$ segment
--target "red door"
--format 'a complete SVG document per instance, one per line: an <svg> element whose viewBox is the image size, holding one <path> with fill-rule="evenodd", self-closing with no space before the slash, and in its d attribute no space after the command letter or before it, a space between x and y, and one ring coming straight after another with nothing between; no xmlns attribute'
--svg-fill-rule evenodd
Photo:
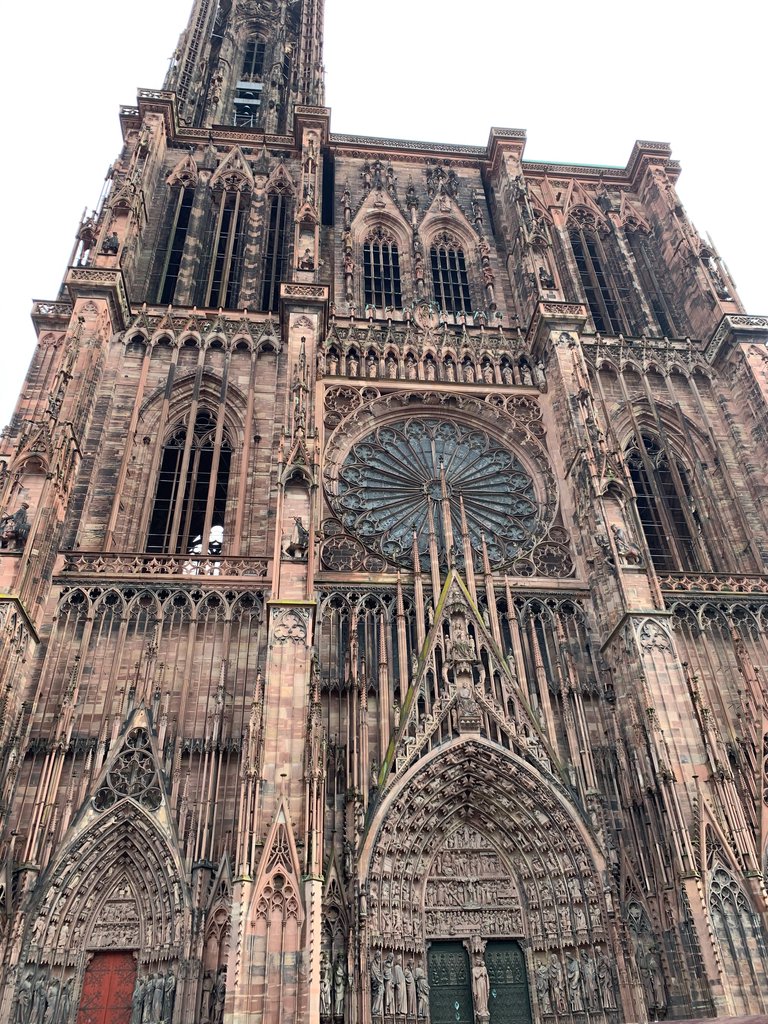
<svg viewBox="0 0 768 1024"><path fill-rule="evenodd" d="M132 998L136 981L137 967L134 957L131 953L119 952L102 952L94 955L86 971L76 1024L130 1024Z"/></svg>

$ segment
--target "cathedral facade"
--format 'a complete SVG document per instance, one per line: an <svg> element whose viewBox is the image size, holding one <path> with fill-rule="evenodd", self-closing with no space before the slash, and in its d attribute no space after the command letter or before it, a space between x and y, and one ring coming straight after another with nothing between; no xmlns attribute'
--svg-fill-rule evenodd
<svg viewBox="0 0 768 1024"><path fill-rule="evenodd" d="M32 308L39 341L13 420L0 439L0 1020L24 1024L609 1024L768 1012L768 318L747 315L718 253L696 233L675 191L679 168L666 144L637 142L625 169L526 162L524 132L494 128L484 148L333 134L322 94L322 0L196 0L164 87L120 110L124 141L99 207L81 222L60 295Z"/></svg>

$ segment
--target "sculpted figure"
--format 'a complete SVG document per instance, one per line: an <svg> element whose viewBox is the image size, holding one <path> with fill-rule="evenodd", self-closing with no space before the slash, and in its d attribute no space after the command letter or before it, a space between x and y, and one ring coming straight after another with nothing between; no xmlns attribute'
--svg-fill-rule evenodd
<svg viewBox="0 0 768 1024"><path fill-rule="evenodd" d="M406 993L406 1002L407 1016L410 1018L416 1018L417 1014L417 989L413 966L413 961L409 960L404 969L404 973Z"/></svg>
<svg viewBox="0 0 768 1024"><path fill-rule="evenodd" d="M226 994L226 967L220 967L218 971L212 995L213 997L213 1011L211 1015L211 1024L222 1024L223 1020Z"/></svg>
<svg viewBox="0 0 768 1024"><path fill-rule="evenodd" d="M472 980L473 1000L476 1018L481 1021L489 1019L488 1003L490 992L490 984L487 969L482 955L477 954L472 969Z"/></svg>
<svg viewBox="0 0 768 1024"><path fill-rule="evenodd" d="M417 379L417 365L412 355L409 355L406 360L406 375L409 380L413 380Z"/></svg>
<svg viewBox="0 0 768 1024"><path fill-rule="evenodd" d="M334 1017L339 1018L343 1018L344 1012L344 1005L346 985L346 975L345 968L342 956L340 954L336 960L334 971L333 983L334 997Z"/></svg>
<svg viewBox="0 0 768 1024"><path fill-rule="evenodd" d="M23 548L29 534L30 526L27 516L28 502L22 502L16 512L11 515L5 516L0 519L0 549Z"/></svg>
<svg viewBox="0 0 768 1024"><path fill-rule="evenodd" d="M176 980L173 970L170 968L165 978L163 997L163 1021L170 1022L172 1018L175 999Z"/></svg>
<svg viewBox="0 0 768 1024"><path fill-rule="evenodd" d="M378 371L377 362L373 355L369 355L367 363L367 374L369 378L374 379L378 376Z"/></svg>
<svg viewBox="0 0 768 1024"><path fill-rule="evenodd" d="M55 1024L59 1000L60 981L56 978L52 978L49 982L46 996L47 1004L43 1019L44 1024Z"/></svg>
<svg viewBox="0 0 768 1024"><path fill-rule="evenodd" d="M586 950L583 950L581 956L581 970L583 982L583 986L586 1004L586 1009L591 1012L599 1009L599 996L597 986L596 970L594 960Z"/></svg>
<svg viewBox="0 0 768 1024"><path fill-rule="evenodd" d="M533 386L533 380L530 366L525 362L520 364L521 377L523 385L528 386Z"/></svg>
<svg viewBox="0 0 768 1024"><path fill-rule="evenodd" d="M289 542L285 548L285 553L291 558L298 560L306 557L309 545L309 534L304 525L301 517L294 517L294 525Z"/></svg>
<svg viewBox="0 0 768 1024"><path fill-rule="evenodd" d="M152 1002L155 983L155 974L148 975L145 981L144 991L144 995L141 1020L143 1024L148 1024L152 1019Z"/></svg>
<svg viewBox="0 0 768 1024"><path fill-rule="evenodd" d="M358 376L359 365L359 361L354 354L351 354L348 359L348 376L354 378Z"/></svg>
<svg viewBox="0 0 768 1024"><path fill-rule="evenodd" d="M581 970L579 962L571 952L566 953L566 969L569 1001L571 1010L575 1012L579 1012L583 1011L583 1002L581 988Z"/></svg>
<svg viewBox="0 0 768 1024"><path fill-rule="evenodd" d="M539 959L536 963L535 974L536 989L542 1014L547 1015L552 1013L552 1005L550 996L549 975L549 969L543 960Z"/></svg>
<svg viewBox="0 0 768 1024"><path fill-rule="evenodd" d="M373 1017L381 1016L383 1010L384 982L380 951L376 951L371 962L369 969L371 992L371 1011Z"/></svg>
<svg viewBox="0 0 768 1024"><path fill-rule="evenodd" d="M538 271L539 281L543 289L551 290L555 288L555 282L551 273L543 266L539 266Z"/></svg>
<svg viewBox="0 0 768 1024"><path fill-rule="evenodd" d="M474 383L476 378L475 377L475 372L474 368L470 362L466 362L463 366L463 378L466 383Z"/></svg>
<svg viewBox="0 0 768 1024"><path fill-rule="evenodd" d="M22 978L19 985L16 997L16 1010L14 1020L14 1024L28 1024L30 1017L30 1011L32 1000L34 971L28 971Z"/></svg>
<svg viewBox="0 0 768 1024"><path fill-rule="evenodd" d="M161 1021L163 1016L164 978L163 973L158 973L154 978L152 1000L152 1015L151 1019L153 1023Z"/></svg>
<svg viewBox="0 0 768 1024"><path fill-rule="evenodd" d="M450 358L446 358L444 365L445 375L445 379L450 382L454 382L456 378L455 366Z"/></svg>
<svg viewBox="0 0 768 1024"><path fill-rule="evenodd" d="M417 995L417 1014L419 1019L424 1019L428 1017L429 1009L429 984L425 973L421 967L416 967L414 971L414 977L416 985Z"/></svg>
<svg viewBox="0 0 768 1024"><path fill-rule="evenodd" d="M565 991L562 966L559 959L555 953L551 953L549 969L550 983L550 995L551 1001L556 1013L561 1014L567 1013L567 1003L565 995Z"/></svg>
<svg viewBox="0 0 768 1024"><path fill-rule="evenodd" d="M597 975L603 1007L605 1009L616 1009L615 996L614 997L612 974L610 961L603 949L598 947L596 951L596 963Z"/></svg>
<svg viewBox="0 0 768 1024"><path fill-rule="evenodd" d="M132 998L131 1007L131 1016L130 1020L131 1024L142 1024L142 1014L144 1002L145 988L146 986L144 978L139 977L136 982Z"/></svg>
<svg viewBox="0 0 768 1024"><path fill-rule="evenodd" d="M388 954L384 964L383 972L384 994L384 1012L386 1016L394 1013L393 963L392 954Z"/></svg>
<svg viewBox="0 0 768 1024"><path fill-rule="evenodd" d="M331 968L330 961L323 955L321 965L320 998L320 1013L322 1017L330 1017L331 1013L332 989Z"/></svg>
<svg viewBox="0 0 768 1024"><path fill-rule="evenodd" d="M116 255L119 249L119 239L117 233L113 231L110 235L106 237L102 245L101 253L105 255Z"/></svg>
<svg viewBox="0 0 768 1024"><path fill-rule="evenodd" d="M482 371L483 379L485 383L490 384L494 383L494 371L492 366L489 362L483 365Z"/></svg>
<svg viewBox="0 0 768 1024"><path fill-rule="evenodd" d="M617 524L612 524L611 527L619 556L624 563L637 565L641 564L642 558L640 550L627 536L623 528Z"/></svg>
<svg viewBox="0 0 768 1024"><path fill-rule="evenodd" d="M314 258L309 248L306 248L302 256L299 261L298 269L302 271L314 271Z"/></svg>
<svg viewBox="0 0 768 1024"><path fill-rule="evenodd" d="M407 1001L406 980L400 956L398 955L395 960L392 970L393 982L393 987L395 991L395 1012L399 1015L406 1015L407 1011Z"/></svg>
<svg viewBox="0 0 768 1024"><path fill-rule="evenodd" d="M71 977L61 989L59 997L56 1019L56 1024L69 1024L70 1019L71 996L73 984L73 980Z"/></svg>
<svg viewBox="0 0 768 1024"><path fill-rule="evenodd" d="M434 381L436 378L436 367L432 359L427 359L425 363L425 376L428 381Z"/></svg>
<svg viewBox="0 0 768 1024"><path fill-rule="evenodd" d="M335 353L331 352L328 358L328 369L329 375L333 376L337 374L338 370L338 358Z"/></svg>
<svg viewBox="0 0 768 1024"><path fill-rule="evenodd" d="M510 386L514 384L514 377L513 372L510 366L505 363L502 367L502 380L504 384Z"/></svg>
<svg viewBox="0 0 768 1024"><path fill-rule="evenodd" d="M34 984L34 988L31 1003L31 1010L29 1016L29 1020L30 1024L43 1024L45 1012L47 1005L47 988L44 976L41 974L37 978Z"/></svg>

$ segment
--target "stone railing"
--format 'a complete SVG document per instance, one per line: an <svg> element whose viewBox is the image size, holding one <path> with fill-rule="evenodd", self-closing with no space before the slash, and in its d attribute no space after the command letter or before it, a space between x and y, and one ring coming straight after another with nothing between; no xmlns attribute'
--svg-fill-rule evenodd
<svg viewBox="0 0 768 1024"><path fill-rule="evenodd" d="M750 574L672 573L658 576L659 584L663 590L681 593L743 594L768 594L768 575Z"/></svg>
<svg viewBox="0 0 768 1024"><path fill-rule="evenodd" d="M269 572L269 562L267 558L218 555L172 555L140 553L66 552L63 572L84 576L171 576L194 577L249 578L265 579Z"/></svg>

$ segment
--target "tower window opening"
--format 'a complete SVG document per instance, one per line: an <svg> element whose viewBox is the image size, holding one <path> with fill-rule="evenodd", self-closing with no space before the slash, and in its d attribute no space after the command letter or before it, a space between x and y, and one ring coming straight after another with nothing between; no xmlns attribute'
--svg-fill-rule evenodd
<svg viewBox="0 0 768 1024"><path fill-rule="evenodd" d="M621 332L623 327L617 303L608 275L603 253L596 237L580 228L570 231L570 239L579 275L595 328L599 333L617 334Z"/></svg>
<svg viewBox="0 0 768 1024"><path fill-rule="evenodd" d="M218 442L215 420L206 409L198 414L191 430L180 425L170 437L163 450L146 548L148 552L179 554L220 554L223 548L227 494L232 454L231 446L223 431Z"/></svg>
<svg viewBox="0 0 768 1024"><path fill-rule="evenodd" d="M402 296L399 253L397 243L387 236L385 232L379 230L364 244L363 251L364 283L365 306L402 308Z"/></svg>
<svg viewBox="0 0 768 1024"><path fill-rule="evenodd" d="M156 290L155 301L165 305L173 302L180 271L183 253L187 235L191 213L194 201L194 188L178 185L173 188L169 205L171 215L166 234L166 248L162 258L162 262Z"/></svg>
<svg viewBox="0 0 768 1024"><path fill-rule="evenodd" d="M627 462L635 489L639 517L653 564L658 571L684 571L701 569L698 545L694 537L700 530L699 518L685 467L679 461L675 460L653 439L643 435L639 442L635 441L627 452Z"/></svg>
<svg viewBox="0 0 768 1024"><path fill-rule="evenodd" d="M227 190L217 193L212 238L209 250L212 254L203 304L208 307L236 308L238 299L242 271L249 200L248 193Z"/></svg>
<svg viewBox="0 0 768 1024"><path fill-rule="evenodd" d="M469 284L464 251L452 241L444 238L431 248L431 266L435 301L441 309L454 314L460 312L472 312Z"/></svg>
<svg viewBox="0 0 768 1024"><path fill-rule="evenodd" d="M246 82L253 82L260 81L263 75L264 64L265 60L266 46L265 42L253 38L248 41L244 57L241 78Z"/></svg>
<svg viewBox="0 0 768 1024"><path fill-rule="evenodd" d="M250 39L245 52L240 80L237 82L233 103L233 124L238 127L256 128L261 106L266 45L262 40Z"/></svg>
<svg viewBox="0 0 768 1024"><path fill-rule="evenodd" d="M280 283L284 275L287 254L286 249L286 233L289 196L283 191L275 191L269 195L264 252L261 303L261 310L265 312L276 312L279 304Z"/></svg>

